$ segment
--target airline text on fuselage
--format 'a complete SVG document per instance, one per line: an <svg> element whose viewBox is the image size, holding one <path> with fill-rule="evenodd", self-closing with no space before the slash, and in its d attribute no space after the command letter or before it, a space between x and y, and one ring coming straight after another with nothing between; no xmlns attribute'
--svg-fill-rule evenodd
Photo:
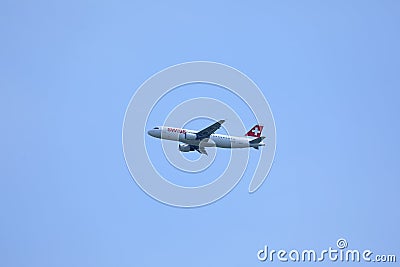
<svg viewBox="0 0 400 267"><path fill-rule="evenodd" d="M186 133L186 130L177 128L172 128L170 127L166 129L170 132L182 133Z"/></svg>

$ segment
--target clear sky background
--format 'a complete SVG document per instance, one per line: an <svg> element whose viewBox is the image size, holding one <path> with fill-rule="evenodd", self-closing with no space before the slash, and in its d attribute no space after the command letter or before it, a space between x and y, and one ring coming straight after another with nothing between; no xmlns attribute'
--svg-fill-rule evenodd
<svg viewBox="0 0 400 267"><path fill-rule="evenodd" d="M0 144L0 266L260 266L280 263L260 263L255 254L266 245L273 249L325 249L335 245L337 239L344 236L352 249L370 249L379 254L400 254L399 188L400 184L399 137L400 1L260 1L254 2L210 1L183 2L85 1L0 1L0 115L1 119ZM135 90L150 76L168 66L192 60L208 60L224 63L240 70L257 83L268 100L275 118L277 134L277 151L274 164L266 181L255 194L247 194L250 177L246 175L231 193L213 205L192 209L175 208L159 203L148 196L133 182L124 160L121 141L124 112ZM244 122L249 129L255 122L250 120ZM161 124L154 116L154 124ZM331 263L339 267L345 263Z"/></svg>

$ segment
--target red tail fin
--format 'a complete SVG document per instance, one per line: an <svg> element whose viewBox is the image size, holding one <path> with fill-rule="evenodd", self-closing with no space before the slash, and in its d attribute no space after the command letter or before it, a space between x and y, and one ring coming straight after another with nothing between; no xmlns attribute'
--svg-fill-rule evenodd
<svg viewBox="0 0 400 267"><path fill-rule="evenodd" d="M259 125L255 125L245 136L260 137L261 135L261 131L262 133L263 126Z"/></svg>

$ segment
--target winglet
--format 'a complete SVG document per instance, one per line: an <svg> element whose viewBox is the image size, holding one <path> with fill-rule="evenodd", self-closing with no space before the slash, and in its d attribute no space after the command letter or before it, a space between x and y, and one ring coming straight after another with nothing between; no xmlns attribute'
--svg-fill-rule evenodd
<svg viewBox="0 0 400 267"><path fill-rule="evenodd" d="M218 123L220 124L222 124L226 121L224 120L219 120Z"/></svg>

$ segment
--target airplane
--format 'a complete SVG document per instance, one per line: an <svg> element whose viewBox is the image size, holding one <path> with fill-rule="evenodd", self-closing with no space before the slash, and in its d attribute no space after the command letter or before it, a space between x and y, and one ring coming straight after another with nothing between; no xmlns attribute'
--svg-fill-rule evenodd
<svg viewBox="0 0 400 267"><path fill-rule="evenodd" d="M211 147L215 146L221 148L246 148L251 147L257 149L261 146L266 146L262 141L266 136L261 136L263 125L256 125L243 136L231 136L220 134L214 134L226 120L219 120L205 129L198 131L165 126L158 126L148 131L148 134L153 137L163 139L182 142L178 147L180 152L185 152L196 151L202 154L208 155L205 147Z"/></svg>

